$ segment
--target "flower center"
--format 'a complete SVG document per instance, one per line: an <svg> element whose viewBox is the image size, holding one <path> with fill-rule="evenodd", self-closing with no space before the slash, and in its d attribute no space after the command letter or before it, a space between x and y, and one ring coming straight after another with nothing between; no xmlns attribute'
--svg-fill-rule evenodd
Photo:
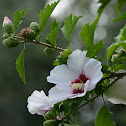
<svg viewBox="0 0 126 126"><path fill-rule="evenodd" d="M71 84L71 85L74 90L83 90L84 88L84 87L83 83L75 83Z"/></svg>
<svg viewBox="0 0 126 126"><path fill-rule="evenodd" d="M84 84L85 84L87 80L89 80L84 74L80 74L78 78L71 82L71 84L70 84L73 89L73 94L82 93L84 92Z"/></svg>

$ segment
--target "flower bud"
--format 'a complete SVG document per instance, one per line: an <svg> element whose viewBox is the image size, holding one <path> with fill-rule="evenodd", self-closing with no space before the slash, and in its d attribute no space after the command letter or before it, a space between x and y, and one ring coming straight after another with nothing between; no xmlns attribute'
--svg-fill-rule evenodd
<svg viewBox="0 0 126 126"><path fill-rule="evenodd" d="M10 37L6 39L3 41L3 44L4 46L9 48L17 46L19 43L17 39Z"/></svg>
<svg viewBox="0 0 126 126"><path fill-rule="evenodd" d="M119 54L114 54L112 57L111 61L114 62L119 58Z"/></svg>
<svg viewBox="0 0 126 126"><path fill-rule="evenodd" d="M71 50L67 49L66 49L60 53L61 56L65 58L69 58L67 57L73 52Z"/></svg>
<svg viewBox="0 0 126 126"><path fill-rule="evenodd" d="M31 23L29 28L33 30L34 30L34 31L36 34L37 36L40 32L39 24L37 22L33 22Z"/></svg>
<svg viewBox="0 0 126 126"><path fill-rule="evenodd" d="M8 34L12 33L13 31L13 23L11 21L8 17L4 17L3 27Z"/></svg>
<svg viewBox="0 0 126 126"><path fill-rule="evenodd" d="M119 54L119 58L120 57L126 56L126 50L122 49L120 49L118 53Z"/></svg>
<svg viewBox="0 0 126 126"><path fill-rule="evenodd" d="M36 35L34 31L32 29L25 27L27 28L23 28L20 32L21 33L19 33L21 37L28 39L32 39L31 40L35 39Z"/></svg>
<svg viewBox="0 0 126 126"><path fill-rule="evenodd" d="M51 54L56 50L54 48L46 47L44 50L45 53L50 55Z"/></svg>
<svg viewBox="0 0 126 126"><path fill-rule="evenodd" d="M45 120L49 120L54 118L53 117L51 113L50 112L49 110L48 112L46 112L44 116Z"/></svg>
<svg viewBox="0 0 126 126"><path fill-rule="evenodd" d="M36 33L34 32L35 31L29 28L27 28L27 34L28 38L32 40L36 38Z"/></svg>
<svg viewBox="0 0 126 126"><path fill-rule="evenodd" d="M9 38L11 36L7 33L4 33L3 36L4 39Z"/></svg>

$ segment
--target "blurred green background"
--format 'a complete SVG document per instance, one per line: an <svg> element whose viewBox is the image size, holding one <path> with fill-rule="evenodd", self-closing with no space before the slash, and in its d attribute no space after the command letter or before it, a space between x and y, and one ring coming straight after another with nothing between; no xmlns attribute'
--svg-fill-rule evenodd
<svg viewBox="0 0 126 126"><path fill-rule="evenodd" d="M4 16L8 16L14 22L13 16L14 12L18 9L23 9L30 8L30 10L24 19L23 23L19 26L18 32L25 27L29 27L30 23L34 21L39 21L38 15L41 9L43 9L46 4L55 1L53 0L21 0L23 1L15 0L1 0L0 5L0 41L1 39L0 48L0 126L42 126L43 118L42 116L35 115L31 115L27 110L27 99L30 94L35 90L44 90L48 95L48 90L54 85L51 85L46 82L46 78L49 74L49 72L53 67L53 62L59 52L55 52L52 56L45 55L43 51L44 47L42 46L28 43L26 46L25 61L26 75L26 79L27 85L25 86L16 71L15 64L16 59L20 53L24 46L21 45L17 47L9 49L2 45L3 38L2 37L3 32L2 25ZM73 15L82 15L84 18L80 19L73 33L71 41L72 43L72 49L74 50L78 48L82 50L84 49L84 45L79 34L81 28L85 23L90 22L90 23L94 20L97 15L96 13L97 9L97 3L93 0L61 0L61 2L55 10L48 22L46 26L41 40L45 42L45 35L50 32L51 28L50 25L51 21L55 18L63 24L66 16L70 15L71 12L73 12ZM121 21L113 23L115 22L111 21L118 16L116 10L116 0L112 0L109 4L105 9L96 30L95 35L95 41L97 42L103 38L105 47L107 47L114 41L114 37L118 35L119 31L125 24L126 20ZM98 98L94 105L91 104L84 107L79 111L76 117L72 117L76 122L82 126L94 126L94 122L98 111L103 104L102 98ZM109 110L113 112L113 119L117 122L117 126L126 126L126 109L125 105L114 105L108 102L107 103ZM59 32L57 42L59 46L65 48L67 44L60 30ZM104 58L104 49L99 55ZM124 11L126 6L121 9Z"/></svg>

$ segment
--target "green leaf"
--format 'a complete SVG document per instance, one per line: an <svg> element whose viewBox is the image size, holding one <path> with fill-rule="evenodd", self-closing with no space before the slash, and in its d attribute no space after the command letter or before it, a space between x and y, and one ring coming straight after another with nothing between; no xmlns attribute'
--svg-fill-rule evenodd
<svg viewBox="0 0 126 126"><path fill-rule="evenodd" d="M56 46L56 42L57 34L59 30L61 24L56 22L56 20L54 20L51 24L52 29L50 33L46 36L46 39L47 43L53 45L51 46Z"/></svg>
<svg viewBox="0 0 126 126"><path fill-rule="evenodd" d="M108 63L113 54L116 50L117 48L122 47L126 50L126 42L124 41L125 42L115 43L111 45L111 46L107 48L106 55L106 59Z"/></svg>
<svg viewBox="0 0 126 126"><path fill-rule="evenodd" d="M57 49L49 47L48 48L47 46L44 50L45 53L49 55L50 55Z"/></svg>
<svg viewBox="0 0 126 126"><path fill-rule="evenodd" d="M100 41L95 45L89 46L85 49L88 50L86 56L90 58L94 57L104 48L103 41L102 39L101 41Z"/></svg>
<svg viewBox="0 0 126 126"><path fill-rule="evenodd" d="M110 46L107 48L106 53L106 59L108 63L110 59L114 52L119 48L124 47L122 48L126 50L126 24L123 29L121 29L119 34L116 38L115 36L115 43L114 43Z"/></svg>
<svg viewBox="0 0 126 126"><path fill-rule="evenodd" d="M66 18L66 21L64 21L64 25L62 29L61 27L62 32L68 43L70 43L71 36L74 28L77 22L82 16L74 16L73 20L72 18L72 14L70 14L70 16Z"/></svg>
<svg viewBox="0 0 126 126"><path fill-rule="evenodd" d="M55 60L53 64L55 66L61 65L59 61L57 60Z"/></svg>
<svg viewBox="0 0 126 126"><path fill-rule="evenodd" d="M124 57L119 58L116 62L116 64L120 64L126 62L126 56Z"/></svg>
<svg viewBox="0 0 126 126"><path fill-rule="evenodd" d="M109 67L107 64L103 64L102 67L102 72L104 73L108 73L108 71L107 71Z"/></svg>
<svg viewBox="0 0 126 126"><path fill-rule="evenodd" d="M57 124L56 125L56 120L46 120L43 124L43 126L56 126Z"/></svg>
<svg viewBox="0 0 126 126"><path fill-rule="evenodd" d="M124 41L126 40L126 26L125 24L124 28L121 29L118 36L114 38L115 40L115 42L119 42Z"/></svg>
<svg viewBox="0 0 126 126"><path fill-rule="evenodd" d="M118 14L120 14L122 6L126 3L126 0L118 0L117 3L117 10Z"/></svg>
<svg viewBox="0 0 126 126"><path fill-rule="evenodd" d="M126 64L118 64L120 65L116 65L113 70L116 72L117 71L121 70L122 69L126 70Z"/></svg>
<svg viewBox="0 0 126 126"><path fill-rule="evenodd" d="M112 117L112 113L108 111L105 105L100 109L100 111L98 113L97 118L96 116L95 126L116 126L115 123L114 121L113 123Z"/></svg>
<svg viewBox="0 0 126 126"><path fill-rule="evenodd" d="M124 19L126 19L126 12L125 12L121 14L122 15L112 21L116 22Z"/></svg>
<svg viewBox="0 0 126 126"><path fill-rule="evenodd" d="M96 27L97 24L99 20L100 16L98 16L95 20L90 26L89 23L86 23L82 28L82 32L81 30L80 35L83 41L86 46L92 46L94 41L94 34Z"/></svg>
<svg viewBox="0 0 126 126"><path fill-rule="evenodd" d="M20 54L16 61L16 67L17 71L19 74L19 75L26 86L25 75L24 62L24 58L25 46L24 47L24 48L22 52Z"/></svg>
<svg viewBox="0 0 126 126"><path fill-rule="evenodd" d="M40 11L39 18L40 18L39 23L41 34L42 34L44 27L46 24L51 14L59 2L61 0L57 0L59 1L55 2L50 5L48 4L45 8L45 9Z"/></svg>
<svg viewBox="0 0 126 126"><path fill-rule="evenodd" d="M101 14L103 10L111 0L100 0L96 3L101 4L101 5L98 9L97 13L100 14Z"/></svg>
<svg viewBox="0 0 126 126"><path fill-rule="evenodd" d="M14 14L14 34L16 34L16 32L19 26L22 22L25 16L29 9L23 10L21 12L19 8Z"/></svg>

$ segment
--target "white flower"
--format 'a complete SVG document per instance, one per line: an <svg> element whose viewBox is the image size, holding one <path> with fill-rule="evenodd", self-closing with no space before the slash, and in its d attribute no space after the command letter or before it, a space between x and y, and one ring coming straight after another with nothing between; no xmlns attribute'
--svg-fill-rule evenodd
<svg viewBox="0 0 126 126"><path fill-rule="evenodd" d="M118 82L114 84L108 89L106 91L104 94L107 99L114 104L125 104L126 106L126 77L122 78L124 79L118 81Z"/></svg>
<svg viewBox="0 0 126 126"><path fill-rule="evenodd" d="M67 65L61 65L57 66L50 72L50 76L46 77L48 82L56 84L57 85L50 89L49 94L49 96L52 100L53 98L52 103L54 104L60 101L62 101L69 98L69 99L79 97L81 97L85 95L87 91L90 91L94 89L96 85L100 80L103 76L103 74L101 71L102 66L100 62L95 59L86 57L86 51L77 50L70 54L67 61Z"/></svg>
<svg viewBox="0 0 126 126"><path fill-rule="evenodd" d="M29 112L32 114L36 114L37 113L39 115L43 115L44 116L46 112L47 112L52 109L53 106L50 101L49 97L46 96L44 92L45 91L38 92L40 91L35 90L31 95L31 96L28 97L28 103L27 107Z"/></svg>

